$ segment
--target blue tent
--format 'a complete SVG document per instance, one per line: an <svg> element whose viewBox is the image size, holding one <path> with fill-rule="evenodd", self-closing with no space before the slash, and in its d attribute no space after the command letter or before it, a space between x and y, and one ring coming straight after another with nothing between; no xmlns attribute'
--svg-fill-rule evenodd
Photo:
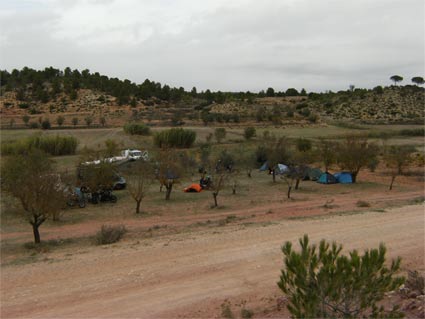
<svg viewBox="0 0 425 319"><path fill-rule="evenodd" d="M261 171L265 171L269 169L268 164L266 161L260 168L259 170Z"/></svg>
<svg viewBox="0 0 425 319"><path fill-rule="evenodd" d="M351 173L346 172L338 172L340 173L335 173L334 176L337 180L340 183L345 184L349 184L353 182Z"/></svg>
<svg viewBox="0 0 425 319"><path fill-rule="evenodd" d="M324 172L317 181L318 183L325 184L333 184L338 183L337 179L333 175L328 172Z"/></svg>

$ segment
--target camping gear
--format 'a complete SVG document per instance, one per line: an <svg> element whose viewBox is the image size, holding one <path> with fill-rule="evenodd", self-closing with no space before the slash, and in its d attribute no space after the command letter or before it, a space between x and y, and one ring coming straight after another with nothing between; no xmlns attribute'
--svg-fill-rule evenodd
<svg viewBox="0 0 425 319"><path fill-rule="evenodd" d="M289 172L289 167L283 164L280 164L280 162L277 166L276 173L280 174L284 174Z"/></svg>
<svg viewBox="0 0 425 319"><path fill-rule="evenodd" d="M117 202L117 198L116 196L112 194L112 190L106 189L102 189L98 191L91 193L90 202L94 204L98 204L100 202L110 202L114 203Z"/></svg>
<svg viewBox="0 0 425 319"><path fill-rule="evenodd" d="M258 170L263 171L269 170L268 164L266 161L260 168L260 169Z"/></svg>
<svg viewBox="0 0 425 319"><path fill-rule="evenodd" d="M308 170L305 179L306 180L308 180L317 181L323 173L320 169L316 168L311 168L309 169Z"/></svg>
<svg viewBox="0 0 425 319"><path fill-rule="evenodd" d="M338 183L337 179L333 175L328 172L324 172L317 181L318 183L325 184L333 184Z"/></svg>
<svg viewBox="0 0 425 319"><path fill-rule="evenodd" d="M334 176L337 180L340 183L344 184L348 184L353 183L352 176L349 172L337 172L339 173L335 173Z"/></svg>
<svg viewBox="0 0 425 319"><path fill-rule="evenodd" d="M196 183L192 184L188 187L184 189L184 192L201 192L202 190L202 188L200 184L194 184Z"/></svg>
<svg viewBox="0 0 425 319"><path fill-rule="evenodd" d="M71 207L75 206L77 203L80 208L84 208L86 206L86 202L85 197L83 193L79 187L75 187L73 191L72 192L68 192L67 197L67 205Z"/></svg>
<svg viewBox="0 0 425 319"><path fill-rule="evenodd" d="M202 189L209 189L212 185L212 181L210 176L205 176L207 177L203 177L200 179L200 183L199 183Z"/></svg>
<svg viewBox="0 0 425 319"><path fill-rule="evenodd" d="M281 175L285 174L289 172L289 167L286 165L279 163L276 168L276 174L281 174ZM259 170L262 171L266 171L268 170L270 174L271 173L273 169L269 167L268 162L265 162L260 168Z"/></svg>

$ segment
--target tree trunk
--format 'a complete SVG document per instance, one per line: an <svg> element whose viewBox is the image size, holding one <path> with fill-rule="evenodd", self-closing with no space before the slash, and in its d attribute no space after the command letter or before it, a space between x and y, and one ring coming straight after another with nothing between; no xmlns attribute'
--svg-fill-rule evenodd
<svg viewBox="0 0 425 319"><path fill-rule="evenodd" d="M300 178L298 178L296 179L295 190L298 190L300 181Z"/></svg>
<svg viewBox="0 0 425 319"><path fill-rule="evenodd" d="M140 210L141 200L136 200L136 214L139 214L140 212Z"/></svg>
<svg viewBox="0 0 425 319"><path fill-rule="evenodd" d="M290 199L290 195L292 188L292 186L288 186L287 198Z"/></svg>
<svg viewBox="0 0 425 319"><path fill-rule="evenodd" d="M397 175L393 175L391 181L389 188L389 190L392 190L393 184L395 180L396 176Z"/></svg>
<svg viewBox="0 0 425 319"><path fill-rule="evenodd" d="M55 221L59 221L60 220L59 216L59 212L55 213L52 215L52 220Z"/></svg>
<svg viewBox="0 0 425 319"><path fill-rule="evenodd" d="M276 176L275 169L273 169L272 172L273 183L277 182L276 181Z"/></svg>
<svg viewBox="0 0 425 319"><path fill-rule="evenodd" d="M41 241L40 237L39 228L40 225L36 223L32 223L33 232L34 238L34 242L37 244L39 244Z"/></svg>
<svg viewBox="0 0 425 319"><path fill-rule="evenodd" d="M172 189L173 184L172 183L165 185L166 187L166 193L165 200L170 200L170 197Z"/></svg>
<svg viewBox="0 0 425 319"><path fill-rule="evenodd" d="M218 193L214 192L213 193L214 203L214 207L217 207L218 205L217 199Z"/></svg>
<svg viewBox="0 0 425 319"><path fill-rule="evenodd" d="M352 182L355 183L356 183L357 176L358 172L353 172L351 173L352 177Z"/></svg>
<svg viewBox="0 0 425 319"><path fill-rule="evenodd" d="M250 178L252 178L252 173L251 175L252 171L253 170L248 170L247 172L247 176Z"/></svg>

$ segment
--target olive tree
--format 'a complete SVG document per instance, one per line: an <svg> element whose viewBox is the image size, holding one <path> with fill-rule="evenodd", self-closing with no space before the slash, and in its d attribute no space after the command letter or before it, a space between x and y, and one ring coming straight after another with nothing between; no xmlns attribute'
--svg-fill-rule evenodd
<svg viewBox="0 0 425 319"><path fill-rule="evenodd" d="M383 299L386 293L395 290L403 284L405 277L394 277L400 268L401 258L392 261L389 267L386 266L386 249L384 244L380 244L379 248L366 250L363 255L354 250L345 255L341 255L342 247L335 242L331 243L322 240L318 247L314 244L310 244L308 236L304 235L299 241L301 248L299 253L292 248L292 243L288 241L282 247L285 268L281 270L280 280L277 284L286 295L289 301L287 307L292 316L298 318L380 318L386 315L390 318L398 318L403 316L398 312L396 307L387 312L382 306L378 308L378 303Z"/></svg>
<svg viewBox="0 0 425 319"><path fill-rule="evenodd" d="M18 199L22 206L25 219L31 224L35 243L41 243L39 228L46 220L61 211L66 201L64 191L61 185L60 177L54 170L51 162L45 153L38 150L32 150L24 154L7 157L4 161L2 167L2 187L3 191Z"/></svg>

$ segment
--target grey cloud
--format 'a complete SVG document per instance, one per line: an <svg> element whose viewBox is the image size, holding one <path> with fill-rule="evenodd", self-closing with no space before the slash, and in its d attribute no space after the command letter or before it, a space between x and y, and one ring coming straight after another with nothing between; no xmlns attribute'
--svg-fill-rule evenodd
<svg viewBox="0 0 425 319"><path fill-rule="evenodd" d="M325 0L320 1L294 0L238 1L230 3L211 1L198 2L187 0L177 2L157 1L106 1L90 0L65 3L45 1L45 10L16 8L16 14L0 13L7 16L0 24L6 44L2 49L2 67L47 66L83 68L140 82L147 78L176 86L184 86L187 90L196 85L198 89L231 90L260 90L272 85L277 89L285 89L289 87L305 88L309 90L345 89L350 84L369 87L389 82L389 76L398 73L407 78L424 74L424 3L420 0L361 0L357 1ZM122 19L110 23L97 20L88 30L72 30L73 20L64 23L68 10L81 9L87 5L95 5L93 24L99 9L106 18ZM125 10L111 17L111 8ZM4 12L10 12L14 2L10 1ZM84 17L84 23L89 24L92 19L91 15Z"/></svg>

